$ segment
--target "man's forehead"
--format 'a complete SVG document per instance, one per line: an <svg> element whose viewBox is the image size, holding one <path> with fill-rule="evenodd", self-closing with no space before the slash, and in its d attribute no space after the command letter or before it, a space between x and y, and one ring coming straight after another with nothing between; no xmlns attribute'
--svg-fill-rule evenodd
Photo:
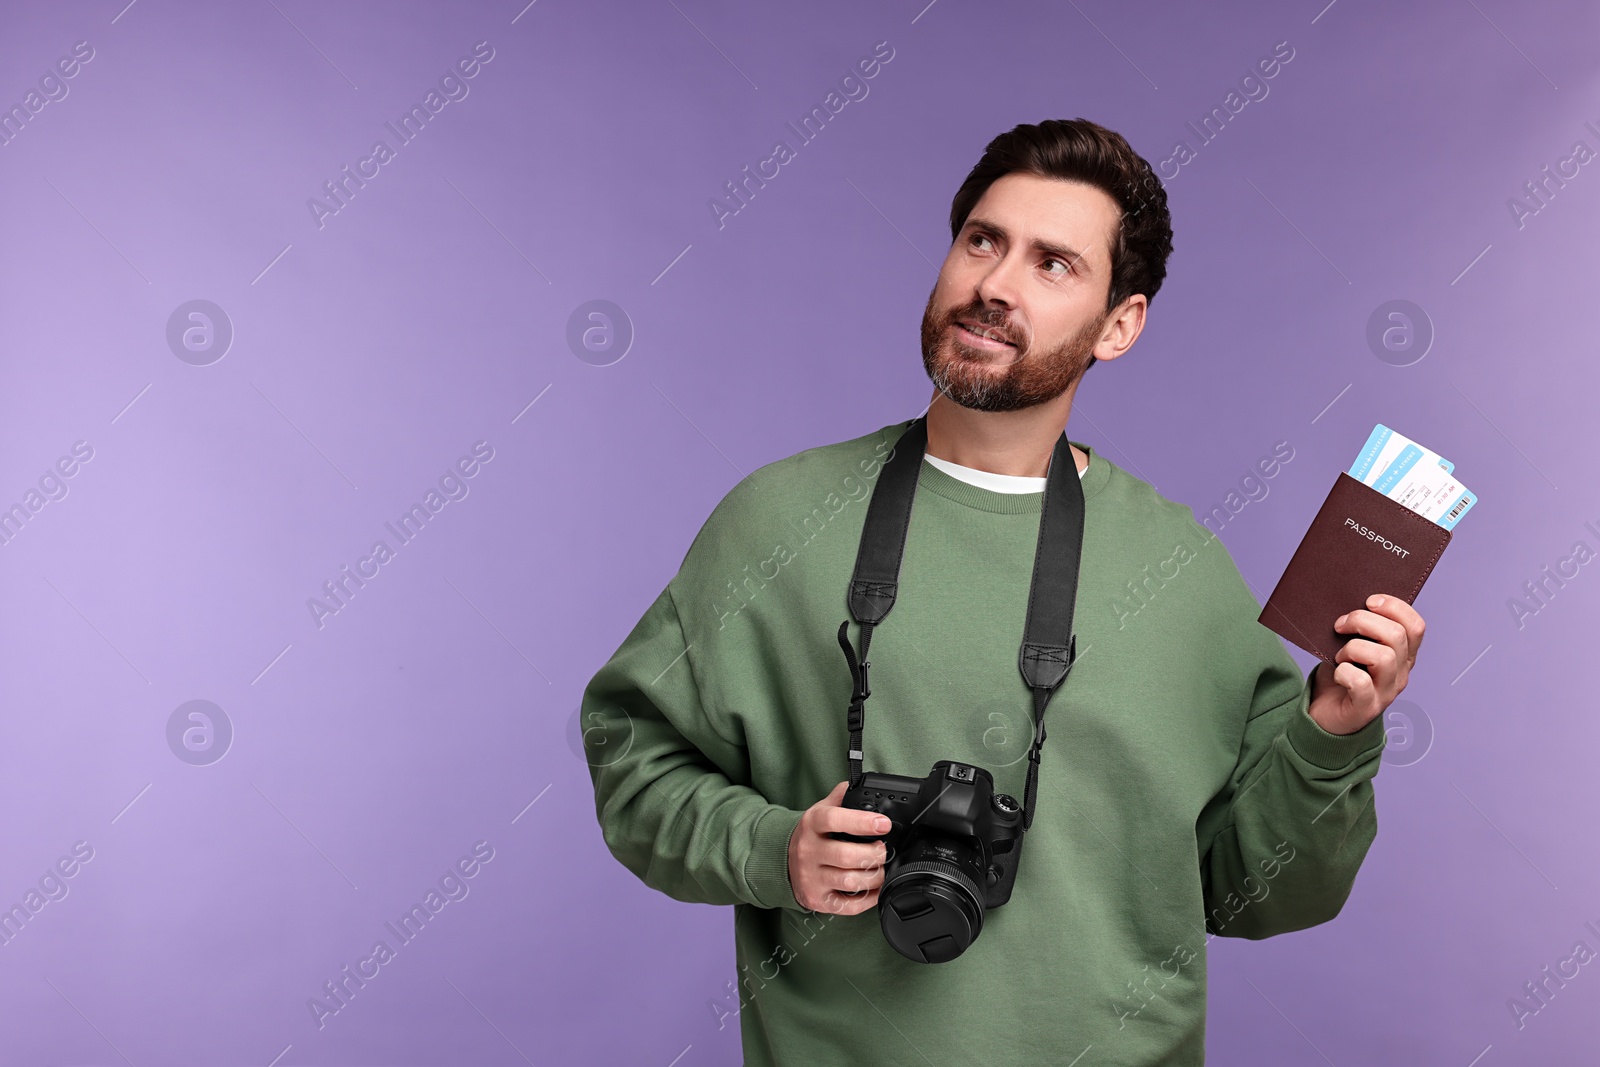
<svg viewBox="0 0 1600 1067"><path fill-rule="evenodd" d="M1002 176L989 186L972 209L967 222L986 221L1003 227L1010 240L1069 248L1080 252L1087 263L1096 266L1107 261L1110 241L1120 210L1115 200L1102 189L1084 182L1018 172Z"/></svg>

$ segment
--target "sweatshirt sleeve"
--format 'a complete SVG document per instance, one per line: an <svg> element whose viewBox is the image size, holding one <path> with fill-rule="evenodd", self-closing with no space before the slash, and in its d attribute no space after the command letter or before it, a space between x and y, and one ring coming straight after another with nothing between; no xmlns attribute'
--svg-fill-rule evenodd
<svg viewBox="0 0 1600 1067"><path fill-rule="evenodd" d="M1253 697L1236 765L1227 785L1213 801L1220 825L1200 859L1208 932L1220 936L1259 939L1328 922L1341 911L1377 829L1373 784L1386 738L1382 713L1355 733L1340 736L1324 730L1308 713L1311 685L1276 635L1253 620L1246 647L1259 653Z"/></svg>
<svg viewBox="0 0 1600 1067"><path fill-rule="evenodd" d="M615 858L647 885L681 901L721 905L745 903L764 908L785 907L801 911L788 879L788 842L803 813L772 804L748 784L748 761L743 749L720 735L707 715L695 677L696 650L687 645L669 583L585 689L580 708L583 743L596 795L596 811L606 844Z"/></svg>

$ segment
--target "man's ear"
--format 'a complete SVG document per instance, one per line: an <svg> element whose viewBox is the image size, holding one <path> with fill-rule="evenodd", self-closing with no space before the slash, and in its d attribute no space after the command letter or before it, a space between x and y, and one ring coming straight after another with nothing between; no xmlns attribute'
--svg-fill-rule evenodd
<svg viewBox="0 0 1600 1067"><path fill-rule="evenodd" d="M1101 339L1091 352L1097 361L1105 361L1117 358L1129 349L1142 331L1148 300L1143 294L1133 294L1124 300L1107 318Z"/></svg>

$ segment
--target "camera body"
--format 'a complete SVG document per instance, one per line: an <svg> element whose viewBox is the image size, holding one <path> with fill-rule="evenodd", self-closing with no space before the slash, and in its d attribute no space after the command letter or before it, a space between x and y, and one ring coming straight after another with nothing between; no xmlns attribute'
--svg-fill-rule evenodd
<svg viewBox="0 0 1600 1067"><path fill-rule="evenodd" d="M1007 904L1015 882L1024 831L1021 804L1008 794L994 792L992 775L981 766L939 759L924 779L867 771L858 785L847 790L841 806L883 814L891 820L891 828L885 835L865 836L833 831L831 838L864 842L885 840L887 852L878 906L885 939L904 956L918 962L947 962L964 952L981 932L985 910Z"/></svg>

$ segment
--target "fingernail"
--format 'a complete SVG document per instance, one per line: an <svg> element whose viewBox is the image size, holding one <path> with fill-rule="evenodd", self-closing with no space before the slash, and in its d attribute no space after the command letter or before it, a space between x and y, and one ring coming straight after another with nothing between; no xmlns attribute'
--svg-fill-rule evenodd
<svg viewBox="0 0 1600 1067"><path fill-rule="evenodd" d="M1385 597L1378 595L1374 595L1369 602L1374 606L1382 606L1385 602Z"/></svg>
<svg viewBox="0 0 1600 1067"><path fill-rule="evenodd" d="M876 823L876 828L881 832L886 832L890 829L891 823L887 818L879 818Z"/></svg>
<svg viewBox="0 0 1600 1067"><path fill-rule="evenodd" d="M1344 615L1341 615L1335 624L1336 628L1343 626L1348 618L1348 614Z"/></svg>

